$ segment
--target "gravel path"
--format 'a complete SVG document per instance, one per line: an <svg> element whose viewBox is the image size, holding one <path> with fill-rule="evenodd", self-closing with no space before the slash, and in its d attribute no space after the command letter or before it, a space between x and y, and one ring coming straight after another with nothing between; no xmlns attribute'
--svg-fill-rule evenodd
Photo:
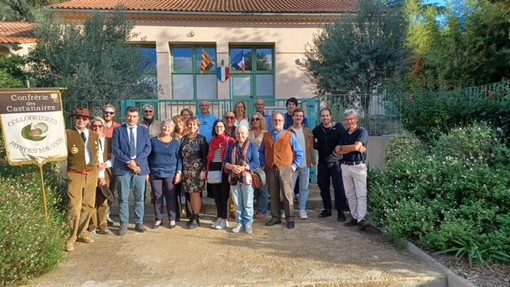
<svg viewBox="0 0 510 287"><path fill-rule="evenodd" d="M179 222L177 227L171 230L164 226L156 230L149 229L145 234L135 232L132 225L124 237L95 235L96 242L92 244L76 243L76 250L68 254L60 268L35 280L30 286L220 286L447 286L444 276L406 250L397 248L387 241L373 228L361 233L355 228L346 228L334 218L318 219L319 210L310 210L308 220L296 219L296 228L288 230L285 225L265 227L263 221L255 221L253 234L235 234L230 231L218 231L209 228L213 217L206 215L201 221L201 226L193 231L184 228L185 222ZM146 216L146 227L152 226L153 220L152 210L147 205ZM118 225L111 228L117 234Z"/></svg>

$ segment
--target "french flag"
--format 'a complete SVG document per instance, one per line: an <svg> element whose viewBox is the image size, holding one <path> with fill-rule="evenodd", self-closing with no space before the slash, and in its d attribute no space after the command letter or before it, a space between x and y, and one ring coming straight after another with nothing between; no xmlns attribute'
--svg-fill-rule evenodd
<svg viewBox="0 0 510 287"><path fill-rule="evenodd" d="M231 64L232 66L238 70L242 70L243 73L245 73L245 66L244 53L242 49L234 58Z"/></svg>

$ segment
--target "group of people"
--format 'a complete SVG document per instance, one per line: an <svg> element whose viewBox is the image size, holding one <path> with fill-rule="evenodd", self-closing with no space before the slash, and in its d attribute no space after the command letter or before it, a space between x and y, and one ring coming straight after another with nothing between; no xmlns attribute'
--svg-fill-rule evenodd
<svg viewBox="0 0 510 287"><path fill-rule="evenodd" d="M114 194L118 194L120 226L118 236L127 234L129 219L129 195L133 192L134 202L135 230L142 233L146 231L144 223L144 207L146 188L149 183L154 205L155 219L152 228L157 229L163 225L165 204L168 218L168 228L173 229L181 217L181 193L185 199L186 215L189 219L185 226L191 230L201 225L199 214L202 207L202 196L205 191L214 198L218 214L211 227L220 230L227 229L229 212L234 215L236 224L231 231L253 233L253 220L266 218L270 206L270 218L264 225L269 226L280 224L284 218L288 229L295 228L294 198L298 197L300 219L308 218L306 207L308 198L310 168L316 164L314 149L318 151L318 179L324 210L319 214L319 218L332 217L331 180L333 184L338 221L347 221L344 213L348 202L352 217L344 226L358 226L362 231L369 226L366 204L366 149L369 133L358 124L358 115L355 110L345 110L344 117L346 127L332 121L331 111L327 108L321 109L321 123L311 130L304 112L294 97L286 101L287 112L267 112L264 99L258 98L255 104L256 112L248 117L246 104L242 102L235 103L234 111L226 111L221 119L210 112L211 104L205 100L200 103L200 112L195 117L191 109L185 108L172 118L161 121L156 120L154 106L128 107L123 124L115 122L115 107L109 104L104 107L102 117L92 117L88 108L79 108L71 115L75 127L66 130L68 150L67 170L69 203L67 216L70 228L65 250L73 251L75 242L92 243L91 233L109 235L109 204ZM254 178L262 179L262 185L255 187Z"/></svg>

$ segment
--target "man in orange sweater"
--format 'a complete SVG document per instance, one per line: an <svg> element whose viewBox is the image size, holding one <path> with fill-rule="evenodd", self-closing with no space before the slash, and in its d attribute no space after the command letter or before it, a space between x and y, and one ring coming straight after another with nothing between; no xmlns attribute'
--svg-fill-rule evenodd
<svg viewBox="0 0 510 287"><path fill-rule="evenodd" d="M259 150L260 156L260 166L263 167L266 174L266 178L271 198L271 220L265 223L267 227L281 223L281 203L280 194L283 194L283 208L285 212L285 218L287 222L287 228L291 229L295 227L293 212L293 175L300 166L303 159L303 150L295 134L290 131L284 130L284 114L277 112L273 115L272 122L273 125L269 132L265 133Z"/></svg>

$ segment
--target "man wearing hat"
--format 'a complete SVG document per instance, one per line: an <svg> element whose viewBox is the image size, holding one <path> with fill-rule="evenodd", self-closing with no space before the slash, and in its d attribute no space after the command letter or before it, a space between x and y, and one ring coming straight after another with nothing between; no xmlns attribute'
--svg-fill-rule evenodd
<svg viewBox="0 0 510 287"><path fill-rule="evenodd" d="M96 189L98 182L98 166L99 138L98 134L89 130L87 126L91 118L90 111L86 108L78 108L71 116L74 122L74 128L66 130L68 154L67 165L68 189L67 191L69 199L67 214L67 218L70 228L70 232L65 247L68 252L74 250L74 245L76 241L86 243L90 243L94 242L87 229L94 212Z"/></svg>

